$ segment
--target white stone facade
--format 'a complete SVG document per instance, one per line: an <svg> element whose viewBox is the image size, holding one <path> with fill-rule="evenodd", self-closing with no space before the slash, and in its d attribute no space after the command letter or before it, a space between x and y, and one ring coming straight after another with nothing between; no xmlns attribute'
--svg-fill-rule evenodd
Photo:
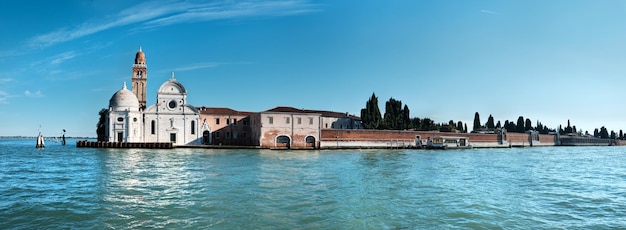
<svg viewBox="0 0 626 230"><path fill-rule="evenodd" d="M200 125L199 116L199 111L192 106L186 104L187 98L187 92L183 85L173 78L161 85L157 94L157 103L147 108L144 113L145 117L145 142L172 142L176 145L193 144L201 144L202 130L199 130Z"/></svg>
<svg viewBox="0 0 626 230"><path fill-rule="evenodd" d="M109 110L107 118L106 130L105 134L109 142L141 142L143 139L142 132L143 134L143 129L142 114L140 110L138 101L135 95L126 88L125 82L123 88L115 93L110 100L109 105Z"/></svg>
<svg viewBox="0 0 626 230"><path fill-rule="evenodd" d="M183 85L174 78L174 74L172 72L172 78L162 84L157 93L156 103L144 109L136 94L143 94L145 98L145 91L139 90L133 90L135 94L126 88L126 84L111 97L105 125L105 139L110 142L125 142L142 143L171 142L175 145L197 144L201 144L203 130L199 130L202 124L199 121L199 111L194 107L187 104L187 92ZM145 57L140 49L137 55L142 57L145 65Z"/></svg>

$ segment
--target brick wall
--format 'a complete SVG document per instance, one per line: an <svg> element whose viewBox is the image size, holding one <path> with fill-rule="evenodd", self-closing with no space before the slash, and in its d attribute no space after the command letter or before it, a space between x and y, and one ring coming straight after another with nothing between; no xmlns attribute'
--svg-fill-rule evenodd
<svg viewBox="0 0 626 230"><path fill-rule="evenodd" d="M468 137L470 145L477 147L508 147L509 144L530 146L529 137L529 133L507 133L507 140L500 143L498 141L498 135L494 134L464 133L451 133L439 132L417 131L372 130L345 130L321 129L321 140L320 147L325 148L360 147L411 147L416 146L415 139L418 135L422 141L438 136ZM534 141L533 146L537 145L546 146L554 145L554 135L539 135L539 142Z"/></svg>

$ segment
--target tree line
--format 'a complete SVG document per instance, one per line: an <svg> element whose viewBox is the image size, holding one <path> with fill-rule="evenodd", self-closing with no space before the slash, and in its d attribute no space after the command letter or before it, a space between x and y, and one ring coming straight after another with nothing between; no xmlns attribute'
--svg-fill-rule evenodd
<svg viewBox="0 0 626 230"><path fill-rule="evenodd" d="M411 117L409 108L399 100L392 98L385 102L385 111L383 115L378 105L378 98L373 92L372 95L367 101L364 108L361 109L361 119L365 129L392 130L414 130L427 131L458 132L465 133L469 132L467 125L460 121L456 122L451 120L446 123L438 123L427 117L423 118L415 117ZM485 124L481 123L480 115L477 111L474 116L473 126L471 132L492 132L498 129L504 129L508 132L519 133L524 133L531 130L536 131L542 134L558 133L564 135L591 136L606 139L621 139L625 141L626 137L621 129L618 133L611 131L609 132L606 127L596 128L592 134L586 131L579 130L574 124L573 127L568 119L565 129L561 125L557 128L549 128L537 120L534 125L530 119L520 115L517 119L506 120L502 124L498 119L497 123L491 113Z"/></svg>
<svg viewBox="0 0 626 230"><path fill-rule="evenodd" d="M410 111L407 104L405 105L399 100L391 98L385 103L385 111L382 115L378 105L378 97L373 93L366 103L365 108L361 109L361 119L365 129L394 130L417 130L430 131L437 130L446 132L467 132L467 125L460 121L455 123L452 119L446 123L437 123L428 117L422 118L410 116Z"/></svg>
<svg viewBox="0 0 626 230"><path fill-rule="evenodd" d="M563 129L561 124L557 129L552 129L545 126L539 121L537 121L534 127L531 120L522 116L519 116L516 122L506 120L502 126L499 120L495 125L493 115L490 115L486 123L483 126L480 121L480 116L478 112L476 112L474 118L473 132L481 132L504 128L508 132L523 133L531 130L539 132L541 134L559 133L561 135L591 136L604 139L626 139L622 130L619 130L619 134L613 131L609 132L607 128L603 126L600 128L595 128L593 135L586 131L579 130L575 125L571 126L570 120L567 121L567 126Z"/></svg>

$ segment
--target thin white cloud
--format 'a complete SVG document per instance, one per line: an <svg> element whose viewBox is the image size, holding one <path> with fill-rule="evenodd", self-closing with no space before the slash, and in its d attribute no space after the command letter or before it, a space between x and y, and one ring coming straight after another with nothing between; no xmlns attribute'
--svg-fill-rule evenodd
<svg viewBox="0 0 626 230"><path fill-rule="evenodd" d="M484 10L480 10L480 12L488 14L492 14L496 15L499 14L493 11L487 10L482 9Z"/></svg>
<svg viewBox="0 0 626 230"><path fill-rule="evenodd" d="M294 0L290 1L276 1L256 2L258 1L239 2L232 4L217 4L195 5L189 8L185 11L178 12L170 16L159 18L145 23L147 28L165 26L174 24L216 20L258 16L282 16L302 14L319 11L318 6L301 0Z"/></svg>
<svg viewBox="0 0 626 230"><path fill-rule="evenodd" d="M87 22L72 28L64 28L48 33L37 36L30 40L29 45L32 47L45 47L60 43L69 41L110 29L123 26L138 24L141 28L148 29L182 23L186 23L256 16L285 16L319 11L319 7L306 0L263 1L252 1L248 0L239 2L227 1L216 3L211 3L174 1L158 2L154 1L137 5L124 10L117 14L104 19Z"/></svg>
<svg viewBox="0 0 626 230"><path fill-rule="evenodd" d="M1 84L7 83L13 81L13 79L11 78L0 78L0 84ZM0 91L0 95L2 95L1 92L3 91Z"/></svg>
<svg viewBox="0 0 626 230"><path fill-rule="evenodd" d="M16 96L14 95L12 95L5 91L1 90L0 91L0 104L9 104L9 98L14 97Z"/></svg>
<svg viewBox="0 0 626 230"><path fill-rule="evenodd" d="M28 97L32 97L36 98L43 97L43 95L41 91L32 92L28 90L25 90L24 95Z"/></svg>
<svg viewBox="0 0 626 230"><path fill-rule="evenodd" d="M55 65L57 65L63 62L71 59L77 56L77 53L73 51L68 51L70 52L65 52L54 56L50 62L50 64Z"/></svg>
<svg viewBox="0 0 626 230"><path fill-rule="evenodd" d="M197 63L185 66L174 68L173 71L176 72L180 71L180 72L193 70L200 69L211 68L220 66L224 65L241 64L253 64L253 62L206 62L202 63Z"/></svg>
<svg viewBox="0 0 626 230"><path fill-rule="evenodd" d="M209 68L216 67L223 64L224 63L214 62L209 62L205 63L199 63L191 65L180 67L173 69L174 72L183 71L188 71L192 70Z"/></svg>

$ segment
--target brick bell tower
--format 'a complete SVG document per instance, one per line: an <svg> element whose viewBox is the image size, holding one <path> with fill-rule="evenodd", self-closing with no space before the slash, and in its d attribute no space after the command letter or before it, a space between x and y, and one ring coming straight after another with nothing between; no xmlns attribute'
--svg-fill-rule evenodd
<svg viewBox="0 0 626 230"><path fill-rule="evenodd" d="M147 68L145 55L140 46L138 53L136 53L135 60L134 64L132 68L132 92L137 98L139 102L140 108L142 110L146 108L146 95L147 73Z"/></svg>

